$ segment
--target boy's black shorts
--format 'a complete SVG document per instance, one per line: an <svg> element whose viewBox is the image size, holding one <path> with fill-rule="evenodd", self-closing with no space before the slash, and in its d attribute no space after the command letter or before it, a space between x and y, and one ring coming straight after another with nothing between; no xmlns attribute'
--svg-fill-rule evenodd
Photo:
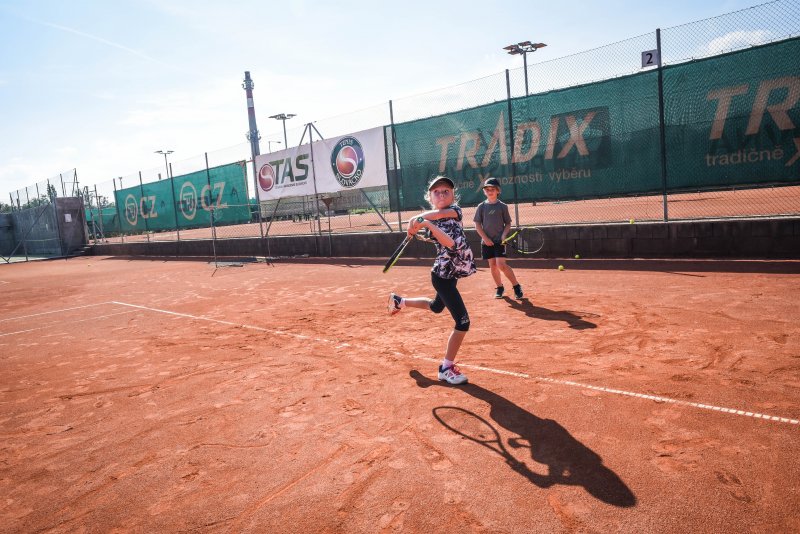
<svg viewBox="0 0 800 534"><path fill-rule="evenodd" d="M482 259L486 260L499 257L506 257L506 245L502 244L494 244L489 246L482 242L481 247Z"/></svg>

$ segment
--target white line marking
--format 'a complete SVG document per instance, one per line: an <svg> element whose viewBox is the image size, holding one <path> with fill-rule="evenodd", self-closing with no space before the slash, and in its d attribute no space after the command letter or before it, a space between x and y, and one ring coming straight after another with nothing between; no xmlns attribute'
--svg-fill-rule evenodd
<svg viewBox="0 0 800 534"><path fill-rule="evenodd" d="M70 325L76 323L88 321L93 321L106 318L129 313L134 313L131 309L130 311L117 312L115 313L93 317L75 320L70 320L69 323L50 323L37 327L24 330L17 331L4 333L0 333L0 337L2 337L24 333L39 330L46 329L51 327L55 324L66 324Z"/></svg>
<svg viewBox="0 0 800 534"><path fill-rule="evenodd" d="M4 284L8 284L11 282L0 280L0 283Z"/></svg>
<svg viewBox="0 0 800 534"><path fill-rule="evenodd" d="M107 304L111 303L111 301L103 302L74 307L55 310L33 314L3 319L0 319L0 322L10 321L15 320L45 315L80 309Z"/></svg>
<svg viewBox="0 0 800 534"><path fill-rule="evenodd" d="M572 381L543 377L532 376L528 374L463 363L458 363L461 367L520 378L599 391L612 394L639 398L666 403L728 413L734 415L741 415L795 425L800 425L800 420L786 418L722 407L674 399L671 398L585 384ZM115 301L110 301L115 304L161 313L198 320L201 320L245 328L303 339L311 339L320 342L336 345L336 342L322 338L314 338L281 330L275 330L193 315ZM411 358L434 362L440 362L437 359L419 356L411 356ZM393 354L402 358L406 358L409 356L395 351Z"/></svg>

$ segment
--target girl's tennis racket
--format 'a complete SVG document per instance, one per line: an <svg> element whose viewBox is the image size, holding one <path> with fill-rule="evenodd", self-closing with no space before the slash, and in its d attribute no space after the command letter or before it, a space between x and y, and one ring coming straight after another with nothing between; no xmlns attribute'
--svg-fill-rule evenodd
<svg viewBox="0 0 800 534"><path fill-rule="evenodd" d="M503 240L501 244L510 244L518 253L528 255L537 253L544 247L544 233L540 228L531 226L519 228Z"/></svg>
<svg viewBox="0 0 800 534"><path fill-rule="evenodd" d="M386 262L383 268L383 273L387 272L397 262L407 246L414 237L413 235L407 235L401 243L395 250ZM424 217L417 217L417 222L424 222Z"/></svg>
<svg viewBox="0 0 800 534"><path fill-rule="evenodd" d="M401 243L392 254L386 262L383 268L383 273L386 273L398 260L404 251L404 250L413 238L411 235L407 235Z"/></svg>

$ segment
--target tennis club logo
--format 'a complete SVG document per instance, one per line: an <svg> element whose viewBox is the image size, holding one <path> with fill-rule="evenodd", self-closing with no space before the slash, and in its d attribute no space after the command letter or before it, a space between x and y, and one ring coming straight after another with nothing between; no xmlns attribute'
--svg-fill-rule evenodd
<svg viewBox="0 0 800 534"><path fill-rule="evenodd" d="M274 186L276 182L276 173L274 169L271 164L267 163L260 168L258 175L258 179L259 185L263 191L267 192L271 190Z"/></svg>
<svg viewBox="0 0 800 534"><path fill-rule="evenodd" d="M353 137L349 136L343 138L337 142L331 154L331 164L334 175L339 184L347 188L351 188L357 185L363 175L365 161L363 148L358 140Z"/></svg>
<svg viewBox="0 0 800 534"><path fill-rule="evenodd" d="M179 208L183 216L188 220L193 220L196 215L197 209L197 193L196 189L192 183L188 181L185 181L182 186L179 195Z"/></svg>
<svg viewBox="0 0 800 534"><path fill-rule="evenodd" d="M136 199L133 194L128 194L125 200L125 207L124 211L126 220L132 226L136 226L138 219L138 203Z"/></svg>

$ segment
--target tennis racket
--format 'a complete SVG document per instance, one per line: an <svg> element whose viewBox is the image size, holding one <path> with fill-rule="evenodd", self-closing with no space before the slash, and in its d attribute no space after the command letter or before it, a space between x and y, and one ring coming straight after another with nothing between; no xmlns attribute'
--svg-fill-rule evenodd
<svg viewBox="0 0 800 534"><path fill-rule="evenodd" d="M407 235L401 243L395 250L386 262L383 268L383 273L387 272L391 267L395 265L404 251L407 246L414 237L413 235ZM425 219L422 217L418 217L416 222L421 222Z"/></svg>
<svg viewBox="0 0 800 534"><path fill-rule="evenodd" d="M510 244L519 254L536 254L543 248L545 240L543 231L540 228L531 226L519 228L503 240L501 244Z"/></svg>
<svg viewBox="0 0 800 534"><path fill-rule="evenodd" d="M399 258L402 254L407 246L414 237L411 235L407 235L401 243L395 250L386 262L383 268L383 273L386 273L391 267L395 265Z"/></svg>

